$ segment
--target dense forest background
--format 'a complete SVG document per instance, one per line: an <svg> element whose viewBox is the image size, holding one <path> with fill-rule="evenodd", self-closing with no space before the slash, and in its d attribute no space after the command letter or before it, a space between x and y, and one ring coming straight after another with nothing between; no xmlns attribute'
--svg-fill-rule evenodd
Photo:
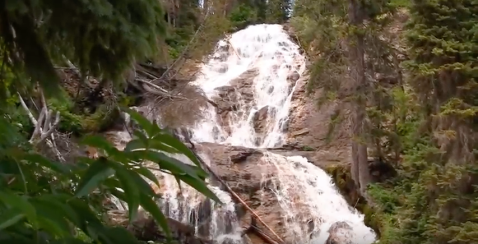
<svg viewBox="0 0 478 244"><path fill-rule="evenodd" d="M327 100L339 101L351 111L353 141L352 146L353 159L350 176L368 204L363 211L376 211L369 215L369 223L380 232L380 243L473 243L478 241L476 216L477 206L477 139L477 43L478 3L471 1L433 1L429 0L403 1L303 1L296 1L291 22L295 28L301 44L307 51L313 61L310 85L311 95L317 89L324 89L328 95L319 99L319 105ZM392 173L378 180L370 175L370 169L377 161L389 170L393 167ZM333 121L342 121L336 117L343 116L338 113ZM374 162L370 163L369 157L375 157Z"/></svg>
<svg viewBox="0 0 478 244"><path fill-rule="evenodd" d="M137 239L122 227L113 227L104 216L104 201L112 194L133 206L127 215L132 220L138 214L134 207L140 205L166 229L167 222L154 202L155 193L141 175L155 181L150 171L139 162L146 160L157 161L159 167L168 170L210 197L215 197L204 185L205 173L192 153L180 142L133 111L126 110L140 127L134 132L136 137L124 151L119 151L96 134L112 126L120 115L120 107L136 105L141 99L141 83L148 83L165 97L179 79L176 74L192 61L201 62L219 39L250 24L267 23L287 23L311 61L309 87L310 99L317 99L318 109L325 102L339 102L350 114L336 113L332 119L337 124L350 115L353 159L348 173L361 195L361 210L367 214L367 222L380 233L380 243L406 244L477 243L478 180L477 153L477 98L478 3L471 0L379 0L297 0L293 2L280 0L205 0L201 3L185 0L121 0L113 4L108 1L29 1L7 0L0 4L1 109L0 132L0 241L20 243L92 243L136 243ZM102 156L97 158L63 153L63 143L85 137L79 144L97 148ZM150 149L167 150L188 155L198 165L191 167ZM390 173L378 178L370 175L370 157ZM146 67L152 70L147 81L131 79L132 72L137 74ZM325 96L314 96L319 89Z"/></svg>

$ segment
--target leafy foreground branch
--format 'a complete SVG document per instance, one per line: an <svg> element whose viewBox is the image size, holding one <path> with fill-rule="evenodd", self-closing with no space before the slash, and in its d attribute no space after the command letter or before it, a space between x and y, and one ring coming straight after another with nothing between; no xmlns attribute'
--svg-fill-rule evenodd
<svg viewBox="0 0 478 244"><path fill-rule="evenodd" d="M8 123L4 118L0 118L0 195L0 242L11 243L127 243L140 243L129 231L122 227L113 227L105 224L103 200L112 195L127 203L129 221L133 221L137 218L140 207L149 214L170 238L167 219L160 210L156 201L158 197L149 183L159 184L156 176L142 164L147 161L157 163L160 169L175 176L178 181L183 181L208 197L218 202L220 201L207 187L204 181L207 175L201 168L198 159L186 146L173 136L162 130L135 111L125 109L141 129L134 131L134 139L129 142L122 152L117 149L103 137L89 136L83 140L81 144L96 148L102 156L95 159L80 157L77 164L60 163L49 160L34 152L31 144L15 131L15 127ZM165 154L185 154L196 165L188 165Z"/></svg>

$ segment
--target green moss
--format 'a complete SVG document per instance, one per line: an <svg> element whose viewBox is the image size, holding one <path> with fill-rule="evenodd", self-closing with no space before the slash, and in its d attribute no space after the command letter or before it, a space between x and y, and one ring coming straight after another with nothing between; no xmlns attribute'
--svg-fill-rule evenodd
<svg viewBox="0 0 478 244"><path fill-rule="evenodd" d="M102 105L95 112L89 116L85 116L85 117L82 123L82 128L84 132L99 132L104 131L111 127L119 118L120 114L119 110L115 107L106 105Z"/></svg>
<svg viewBox="0 0 478 244"><path fill-rule="evenodd" d="M301 149L304 151L314 151L316 150L312 147L305 145L307 146L303 146Z"/></svg>
<svg viewBox="0 0 478 244"><path fill-rule="evenodd" d="M358 199L358 195L353 181L350 174L350 165L336 164L338 165L332 165L328 166L325 170L333 179L337 187L340 192L345 198L349 204L353 206L357 204Z"/></svg>
<svg viewBox="0 0 478 244"><path fill-rule="evenodd" d="M371 228L379 235L381 234L384 226L383 219L380 213L373 208L367 203L363 197L361 197L355 186L355 184L351 176L350 165L342 164L335 165L331 165L325 168L325 170L332 178L335 184L339 191L344 197L350 206L352 206L362 213L363 213L365 217L364 220L365 224Z"/></svg>
<svg viewBox="0 0 478 244"><path fill-rule="evenodd" d="M120 113L117 107L113 101L108 101L104 104L100 104L93 108L81 106L76 103L71 98L64 101L60 101L55 99L51 99L47 102L50 108L55 111L60 111L61 119L58 127L59 131L66 133L71 133L75 136L82 136L83 134L101 132L110 128L120 117ZM138 98L121 93L118 93L118 104L124 106L133 106L138 100ZM94 108L94 113L89 111ZM81 102L81 99L77 100Z"/></svg>

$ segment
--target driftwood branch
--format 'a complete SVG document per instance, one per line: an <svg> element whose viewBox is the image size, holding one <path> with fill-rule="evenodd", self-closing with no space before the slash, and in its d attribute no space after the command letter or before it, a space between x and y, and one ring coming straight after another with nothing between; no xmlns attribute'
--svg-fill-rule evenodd
<svg viewBox="0 0 478 244"><path fill-rule="evenodd" d="M42 107L37 120L33 115L33 114L28 107L25 102L20 93L18 93L19 99L22 106L25 111L33 124L35 128L33 133L29 141L32 145L36 146L45 141L47 145L55 154L58 160L65 163L65 160L59 151L56 145L54 134L58 125L60 121L60 114L58 111L55 113L49 110L43 92L40 92L41 98Z"/></svg>
<svg viewBox="0 0 478 244"><path fill-rule="evenodd" d="M256 226L251 226L250 228L250 232L251 231L263 240L269 244L278 244L277 242L263 232Z"/></svg>
<svg viewBox="0 0 478 244"><path fill-rule="evenodd" d="M156 95L163 96L170 98L177 98L181 99L186 100L186 98L172 94L166 90L155 84L150 81L149 81L142 79L135 79L145 85L140 86L143 87L146 91Z"/></svg>

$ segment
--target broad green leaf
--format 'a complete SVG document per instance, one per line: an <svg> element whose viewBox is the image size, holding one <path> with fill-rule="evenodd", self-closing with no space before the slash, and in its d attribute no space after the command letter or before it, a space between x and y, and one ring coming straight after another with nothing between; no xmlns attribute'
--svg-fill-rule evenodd
<svg viewBox="0 0 478 244"><path fill-rule="evenodd" d="M193 178L187 175L183 175L185 176L177 176L180 180L186 183L195 189L199 192L203 194L207 197L219 203L221 203L221 202L217 196L208 188L205 182L196 178Z"/></svg>
<svg viewBox="0 0 478 244"><path fill-rule="evenodd" d="M19 233L13 232L2 231L2 235L0 235L0 243L5 243L26 244L30 244L35 243L33 239L32 237L31 239L31 231L30 233L20 232Z"/></svg>
<svg viewBox="0 0 478 244"><path fill-rule="evenodd" d="M84 232L90 234L90 237L99 231L103 228L103 226L101 222L98 218L97 216L92 210L88 204L83 201L79 199L70 199L72 200L68 201L68 205L76 212L76 214L79 218L81 224L77 226Z"/></svg>
<svg viewBox="0 0 478 244"><path fill-rule="evenodd" d="M33 205L28 201L26 197L15 194L4 190L5 191L0 191L0 201L4 202L6 205L13 209L16 209L22 212L27 218L34 227L36 227L37 223L37 214L35 209Z"/></svg>
<svg viewBox="0 0 478 244"><path fill-rule="evenodd" d="M100 241L105 242L103 243L119 244L123 244L121 243L128 244L137 244L141 243L129 232L126 229L118 227L105 227L102 232L99 236Z"/></svg>
<svg viewBox="0 0 478 244"><path fill-rule="evenodd" d="M141 149L143 150L147 148L146 144L140 140L138 139L134 139L130 141L129 141L125 147L124 151L128 152L136 150Z"/></svg>
<svg viewBox="0 0 478 244"><path fill-rule="evenodd" d="M98 240L98 236L100 235L104 228L103 225L91 226L93 225L87 225L86 230L84 231L90 238L94 240Z"/></svg>
<svg viewBox="0 0 478 244"><path fill-rule="evenodd" d="M17 223L25 217L25 215L17 209L11 209L7 211L6 211L0 215L0 230L4 229L13 225Z"/></svg>
<svg viewBox="0 0 478 244"><path fill-rule="evenodd" d="M107 179L103 182L103 185L108 187L108 189L115 188L115 187L120 188L121 188L121 184L120 180L116 177L111 177Z"/></svg>
<svg viewBox="0 0 478 244"><path fill-rule="evenodd" d="M146 118L137 112L129 108L124 107L124 108L121 109L123 110L129 114L131 119L132 119L139 124L140 127L145 130L148 135L148 137L150 137L156 133L160 131L159 127L153 123L152 123Z"/></svg>
<svg viewBox="0 0 478 244"><path fill-rule="evenodd" d="M166 217L164 215L159 208L156 202L153 201L151 197L141 192L140 197L140 203L143 208L152 216L165 233L169 242L171 239L171 234Z"/></svg>
<svg viewBox="0 0 478 244"><path fill-rule="evenodd" d="M88 136L87 136L81 140L80 144L85 145L91 146L103 150L110 155L118 154L118 150L108 141L103 137L99 136L90 135Z"/></svg>
<svg viewBox="0 0 478 244"><path fill-rule="evenodd" d="M170 146L176 149L180 152L185 155L194 163L198 166L201 167L200 163L198 159L194 153L184 144L178 139L175 137L167 133L162 133L157 135L152 139L160 140Z"/></svg>
<svg viewBox="0 0 478 244"><path fill-rule="evenodd" d="M84 196L88 194L98 187L99 184L107 178L113 175L116 172L109 166L109 162L104 158L100 158L93 163L82 177L77 189L76 196L80 197Z"/></svg>
<svg viewBox="0 0 478 244"><path fill-rule="evenodd" d="M39 202L43 202L46 206L47 205L54 207L59 213L70 221L75 224L79 224L80 223L80 219L74 209L70 206L67 203L69 196L65 195L57 194L53 195L52 194L48 195L43 195L36 198L34 199Z"/></svg>
<svg viewBox="0 0 478 244"><path fill-rule="evenodd" d="M169 153L174 154L182 154L179 150L166 144L162 141L157 139L151 139L149 143L150 146L149 149L155 149L160 151Z"/></svg>
<svg viewBox="0 0 478 244"><path fill-rule="evenodd" d="M180 161L161 152L151 150L144 153L145 159L155 163L161 168L169 171L174 174L183 175L187 174L194 178L200 179L204 179L208 176L203 170L198 167L191 165L186 164Z"/></svg>
<svg viewBox="0 0 478 244"><path fill-rule="evenodd" d="M51 161L47 159L41 155L37 154L26 154L23 158L28 161L37 163L40 165L53 170L60 173L69 174L71 170L66 164L63 164L56 162Z"/></svg>
<svg viewBox="0 0 478 244"><path fill-rule="evenodd" d="M159 182L158 179L150 169L140 166L139 168L133 169L137 172L153 182L157 185L159 186Z"/></svg>
<svg viewBox="0 0 478 244"><path fill-rule="evenodd" d="M64 218L66 217L62 211L58 209L56 205L54 205L49 202L42 201L38 201L38 200L34 198L30 201L35 208L38 214L38 220L41 225L40 227L43 229L49 230L51 234L55 234L55 235L64 237L70 234L70 230L68 221Z"/></svg>
<svg viewBox="0 0 478 244"><path fill-rule="evenodd" d="M154 191L150 185L148 183L141 175L134 171L129 171L131 178L135 183L139 190L148 195L153 196L155 195Z"/></svg>
<svg viewBox="0 0 478 244"><path fill-rule="evenodd" d="M135 173L137 176L137 173L133 171L127 169L122 165L118 163L111 162L111 164L114 168L116 172L116 175L120 181L125 195L126 199L125 199L129 207L128 206L129 215L129 219L132 220L136 217L139 205L139 194L141 190L141 186L136 185Z"/></svg>
<svg viewBox="0 0 478 244"><path fill-rule="evenodd" d="M133 135L138 139L144 143L146 145L148 144L149 140L144 133L136 129L133 131Z"/></svg>
<svg viewBox="0 0 478 244"><path fill-rule="evenodd" d="M127 200L125 195L124 192L119 191L118 189L112 188L113 189L109 189L110 193L119 199L124 201L126 202Z"/></svg>

